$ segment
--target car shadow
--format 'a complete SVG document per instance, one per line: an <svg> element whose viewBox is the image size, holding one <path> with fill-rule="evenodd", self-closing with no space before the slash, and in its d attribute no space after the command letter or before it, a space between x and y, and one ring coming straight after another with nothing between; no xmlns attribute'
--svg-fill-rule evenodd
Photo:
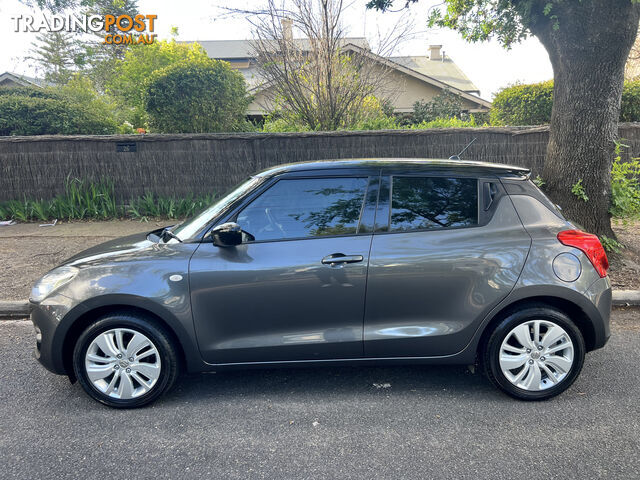
<svg viewBox="0 0 640 480"><path fill-rule="evenodd" d="M387 366L383 367L342 367L288 368L230 370L213 373L191 374L181 376L172 390L164 398L170 402L180 402L184 400L213 399L230 400L236 397L256 396L267 397L285 397L289 400L296 396L302 399L312 396L323 395L330 397L346 397L355 395L406 392L440 395L444 393L455 395L476 393L480 391L484 393L499 394L485 377L476 370L472 372L467 366Z"/></svg>

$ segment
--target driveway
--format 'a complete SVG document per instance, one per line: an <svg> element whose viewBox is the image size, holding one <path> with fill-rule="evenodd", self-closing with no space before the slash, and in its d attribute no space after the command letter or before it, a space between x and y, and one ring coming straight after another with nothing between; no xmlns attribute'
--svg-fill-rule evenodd
<svg viewBox="0 0 640 480"><path fill-rule="evenodd" d="M527 403L510 399L493 388L482 376L463 367L341 368L251 371L183 376L173 391L149 408L118 412L91 401L78 386L43 370L32 357L33 329L27 321L0 322L0 478L181 478L246 479L259 478L458 479L637 478L640 467L640 310L615 310L612 339L605 348L588 355L582 376L563 396L543 403Z"/></svg>

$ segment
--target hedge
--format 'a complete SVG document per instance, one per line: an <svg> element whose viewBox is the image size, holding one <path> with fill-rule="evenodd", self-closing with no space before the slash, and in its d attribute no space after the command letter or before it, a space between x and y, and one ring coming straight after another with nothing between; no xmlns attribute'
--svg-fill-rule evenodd
<svg viewBox="0 0 640 480"><path fill-rule="evenodd" d="M0 93L0 135L4 136L15 135L75 134L111 134L116 133L117 127L113 119L105 118L97 113L90 110L87 106L71 102L50 92L42 92L42 95L29 95L30 92L15 91L8 94L8 90L2 89Z"/></svg>
<svg viewBox="0 0 640 480"><path fill-rule="evenodd" d="M553 101L553 80L534 84L520 84L505 88L499 91L494 100L490 116L492 125L505 126L519 126L548 124L550 120ZM622 122L640 122L640 81L629 81L624 83L620 120Z"/></svg>

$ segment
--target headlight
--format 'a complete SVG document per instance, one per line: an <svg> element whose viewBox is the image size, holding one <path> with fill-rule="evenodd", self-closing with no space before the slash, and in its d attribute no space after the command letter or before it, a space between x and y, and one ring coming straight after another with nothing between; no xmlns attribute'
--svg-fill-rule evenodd
<svg viewBox="0 0 640 480"><path fill-rule="evenodd" d="M52 270L43 276L34 286L31 292L30 300L37 303L43 300L54 291L71 281L78 274L78 269L71 266L62 266Z"/></svg>

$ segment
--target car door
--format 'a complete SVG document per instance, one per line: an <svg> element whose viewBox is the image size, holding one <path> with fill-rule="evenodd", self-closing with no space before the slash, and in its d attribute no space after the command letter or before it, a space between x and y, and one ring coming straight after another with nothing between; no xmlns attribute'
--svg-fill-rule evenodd
<svg viewBox="0 0 640 480"><path fill-rule="evenodd" d="M365 356L372 357L444 356L459 352L466 346L484 316L511 291L523 267L531 242L510 200L497 179L434 172L405 175L399 174L383 177L370 258L364 328Z"/></svg>
<svg viewBox="0 0 640 480"><path fill-rule="evenodd" d="M190 278L192 309L199 346L204 360L210 363L269 362L362 357L363 351L362 342L365 288L371 238L371 228L366 228L365 216L372 224L377 193L377 178L357 176L276 179L266 190L233 213L226 221L235 221L256 239L236 247L222 248L209 243L202 243L192 257L190 264Z"/></svg>

